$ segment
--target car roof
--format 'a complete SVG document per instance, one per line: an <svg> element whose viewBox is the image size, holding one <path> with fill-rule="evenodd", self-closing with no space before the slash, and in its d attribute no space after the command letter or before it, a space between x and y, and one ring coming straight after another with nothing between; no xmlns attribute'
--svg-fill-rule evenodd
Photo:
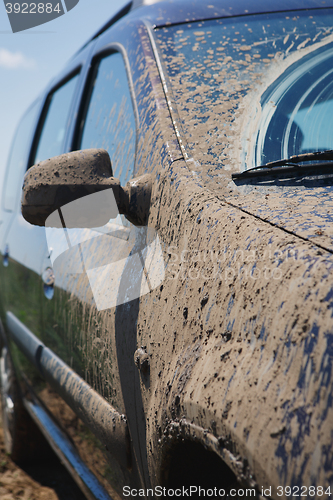
<svg viewBox="0 0 333 500"><path fill-rule="evenodd" d="M264 13L290 11L333 7L333 0L276 0L272 1L262 0L209 0L205 1L201 0L171 0L167 1L141 0L134 0L132 6L131 11L135 10L140 7L144 7L140 11L140 17L143 16L151 21L154 26L158 27L166 25L192 21L197 21L221 17L228 17ZM139 10L136 14L139 15Z"/></svg>
<svg viewBox="0 0 333 500"><path fill-rule="evenodd" d="M198 0L133 0L128 3L107 23L92 37L95 38L113 24L120 19L128 14L132 17L142 17L150 20L155 27L160 27L166 25L192 21L199 21L205 19L210 19L220 17L229 17L263 13L291 11L333 7L333 0L276 0L269 2L266 0Z"/></svg>
<svg viewBox="0 0 333 500"><path fill-rule="evenodd" d="M270 2L264 0L166 0L132 0L124 5L117 13L90 38L78 52L103 33L115 23L125 17L138 18L146 19L156 28L168 25L218 18L249 15L254 14L278 12L286 12L298 10L319 9L333 7L333 0L276 0Z"/></svg>

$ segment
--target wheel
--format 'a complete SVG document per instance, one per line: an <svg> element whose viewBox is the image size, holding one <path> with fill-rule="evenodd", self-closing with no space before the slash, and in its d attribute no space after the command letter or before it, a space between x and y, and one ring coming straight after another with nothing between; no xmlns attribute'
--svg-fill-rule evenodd
<svg viewBox="0 0 333 500"><path fill-rule="evenodd" d="M2 347L0 362L1 392L2 422L6 452L10 455L13 460L17 462L24 462L44 458L50 454L50 448L41 432L25 409L22 400L19 387L7 347Z"/></svg>

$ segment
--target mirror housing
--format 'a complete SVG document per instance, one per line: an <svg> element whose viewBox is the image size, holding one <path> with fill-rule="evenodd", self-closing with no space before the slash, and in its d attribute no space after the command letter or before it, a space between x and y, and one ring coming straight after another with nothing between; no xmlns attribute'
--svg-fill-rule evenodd
<svg viewBox="0 0 333 500"><path fill-rule="evenodd" d="M29 169L24 178L21 206L22 214L25 220L34 225L45 226L45 221L51 214L65 205L92 194L108 189L112 189L119 213L124 215L132 222L137 225L145 225L149 212L151 189L151 179L148 174L127 183L125 188L121 188L119 179L114 178L110 158L106 150L100 149L87 149L73 152L54 157L39 163ZM73 222L71 227L95 227L105 225L113 215L105 210L98 210L99 214L88 213L88 217L82 216L78 222Z"/></svg>

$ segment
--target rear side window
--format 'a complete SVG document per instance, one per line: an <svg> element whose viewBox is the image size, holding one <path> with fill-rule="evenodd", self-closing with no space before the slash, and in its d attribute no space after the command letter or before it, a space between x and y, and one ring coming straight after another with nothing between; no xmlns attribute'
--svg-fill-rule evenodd
<svg viewBox="0 0 333 500"><path fill-rule="evenodd" d="M33 134L38 112L40 107L40 99L32 105L22 118L15 135L13 141L7 166L6 176L4 186L4 209L8 211L13 211L15 207L20 190L20 186L22 183L22 178L27 167L31 144Z"/></svg>
<svg viewBox="0 0 333 500"><path fill-rule="evenodd" d="M108 151L111 159L114 176L120 179L122 185L129 179L134 169L136 146L136 122L130 89L124 60L120 53L114 53L98 61L93 69L93 74L90 85L87 102L80 125L78 144L78 149L102 148Z"/></svg>
<svg viewBox="0 0 333 500"><path fill-rule="evenodd" d="M41 130L37 145L36 152L31 164L35 164L46 159L62 154L65 140L65 133L67 129L70 117L70 110L74 95L79 75L77 74L56 90L49 95L44 112L44 119L41 128Z"/></svg>

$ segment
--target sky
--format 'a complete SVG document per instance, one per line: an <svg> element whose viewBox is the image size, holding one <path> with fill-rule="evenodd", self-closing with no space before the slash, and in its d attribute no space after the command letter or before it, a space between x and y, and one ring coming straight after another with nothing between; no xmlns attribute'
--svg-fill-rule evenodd
<svg viewBox="0 0 333 500"><path fill-rule="evenodd" d="M73 54L85 44L87 40L123 6L127 3L127 0L79 0L78 4L65 14L54 20L34 28L13 34L11 29L4 2L0 1L0 190L3 183L3 177L13 135L21 117L28 107L43 90L51 79L64 67Z"/></svg>

